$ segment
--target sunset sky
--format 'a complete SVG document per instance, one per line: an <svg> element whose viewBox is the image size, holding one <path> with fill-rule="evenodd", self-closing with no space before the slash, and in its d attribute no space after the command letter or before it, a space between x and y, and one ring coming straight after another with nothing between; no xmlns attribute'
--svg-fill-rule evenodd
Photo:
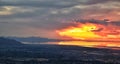
<svg viewBox="0 0 120 64"><path fill-rule="evenodd" d="M97 32L95 33L104 36L107 34L110 34L110 39L114 34L114 38L120 38L120 0L0 0L0 36L11 36L24 37L28 37L33 36L37 37L56 38L61 38L56 31L61 31L61 30L69 28L71 26L77 26L77 28L79 23L80 23L80 25L84 23L91 23L90 21L94 20L93 24L101 24L98 26L103 28L98 28L97 30L102 29L100 30L104 29L102 32L106 34L102 34ZM114 30L114 32L111 32L111 30ZM91 30L94 31L96 31L95 30ZM85 36L87 35L82 35ZM77 22L78 24L76 24ZM82 30L81 28L80 30ZM74 37L76 37L75 35ZM105 32L106 31L108 32Z"/></svg>

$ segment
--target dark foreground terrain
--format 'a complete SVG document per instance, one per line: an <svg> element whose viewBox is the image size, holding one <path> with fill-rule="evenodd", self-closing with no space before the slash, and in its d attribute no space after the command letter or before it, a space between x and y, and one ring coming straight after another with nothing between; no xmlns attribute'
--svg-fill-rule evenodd
<svg viewBox="0 0 120 64"><path fill-rule="evenodd" d="M0 45L0 64L119 64L120 62L120 51L118 50L103 49L93 48L80 47L74 46L52 45L35 45L32 44L28 45L10 45L12 46L6 45Z"/></svg>

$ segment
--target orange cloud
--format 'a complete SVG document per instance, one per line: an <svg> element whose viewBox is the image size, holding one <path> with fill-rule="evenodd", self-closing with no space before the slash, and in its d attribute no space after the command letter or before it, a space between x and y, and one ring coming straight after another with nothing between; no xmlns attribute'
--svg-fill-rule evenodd
<svg viewBox="0 0 120 64"><path fill-rule="evenodd" d="M120 40L120 28L119 30L120 26L118 26L114 24L113 24L110 22L104 21L104 23L98 22L94 20L96 22L90 22L88 21L84 22L86 21L81 22L77 22L76 25L77 26L69 26L66 28L64 28L60 30L55 31L60 35L58 36L60 36L64 38L64 37L68 37L72 39L83 40L99 40L108 41L106 40L111 41L120 41L119 38Z"/></svg>

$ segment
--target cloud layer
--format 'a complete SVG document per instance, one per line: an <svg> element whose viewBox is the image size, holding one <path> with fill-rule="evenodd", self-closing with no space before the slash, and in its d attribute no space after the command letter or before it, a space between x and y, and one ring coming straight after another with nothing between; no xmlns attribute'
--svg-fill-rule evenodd
<svg viewBox="0 0 120 64"><path fill-rule="evenodd" d="M95 19L99 20L108 19L111 21L117 21L112 24L119 26L120 24L120 11L120 0L0 0L0 31L1 31L0 35L3 36L32 36L36 35L46 37L52 37L50 36L46 36L52 34L53 34L52 31L71 25L70 21L77 19ZM101 23L106 24L106 22L102 21L98 22L97 20L96 23ZM42 33L46 32L45 33L45 34ZM45 35L46 33L47 35Z"/></svg>

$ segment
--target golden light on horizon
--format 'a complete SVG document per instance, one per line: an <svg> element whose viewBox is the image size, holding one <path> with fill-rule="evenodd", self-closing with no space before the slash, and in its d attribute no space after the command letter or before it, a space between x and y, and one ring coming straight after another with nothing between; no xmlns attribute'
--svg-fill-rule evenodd
<svg viewBox="0 0 120 64"><path fill-rule="evenodd" d="M112 47L120 47L120 43L118 42L93 42L81 41L65 41L67 42L63 41L65 42L59 42L59 45L75 45L79 46L92 47L96 47L99 46L97 47L101 46ZM88 43L89 43L89 44L88 45Z"/></svg>
<svg viewBox="0 0 120 64"><path fill-rule="evenodd" d="M66 28L64 28L60 30L55 31L60 35L60 36L64 38L64 37L68 37L74 40L74 39L79 40L96 40L94 41L98 40L96 41L101 40L105 41L103 40L108 41L120 41L120 30L118 26L115 26L110 24L106 26L101 24L87 23L77 23L77 26L69 26Z"/></svg>
<svg viewBox="0 0 120 64"><path fill-rule="evenodd" d="M66 29L64 29L60 31L58 31L59 35L64 36L68 36L73 38L74 39L83 39L84 40L86 38L97 38L101 36L97 35L94 35L96 34L90 31L98 29L95 25L89 24L84 25L82 24L77 27L70 27Z"/></svg>
<svg viewBox="0 0 120 64"><path fill-rule="evenodd" d="M60 45L70 45L74 46L72 45L79 46L86 47L99 48L103 48L101 47L106 48L115 49L119 49L120 45L120 42L94 42L80 41L65 41L57 43Z"/></svg>

